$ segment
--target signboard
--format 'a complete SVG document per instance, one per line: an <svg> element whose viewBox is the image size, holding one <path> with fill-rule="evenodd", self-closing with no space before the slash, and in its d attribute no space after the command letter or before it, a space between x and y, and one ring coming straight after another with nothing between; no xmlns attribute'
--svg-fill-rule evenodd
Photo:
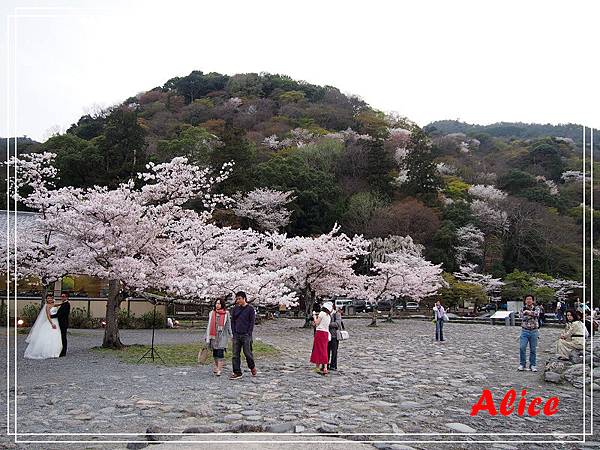
<svg viewBox="0 0 600 450"><path fill-rule="evenodd" d="M511 313L513 313L513 311L497 311L489 318L494 319L505 319L510 316Z"/></svg>

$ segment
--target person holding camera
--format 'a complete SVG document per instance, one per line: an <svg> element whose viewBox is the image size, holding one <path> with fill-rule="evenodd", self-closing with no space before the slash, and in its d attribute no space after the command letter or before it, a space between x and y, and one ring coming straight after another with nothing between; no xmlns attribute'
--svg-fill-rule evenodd
<svg viewBox="0 0 600 450"><path fill-rule="evenodd" d="M519 371L528 370L537 371L536 363L539 322L540 309L534 305L535 298L530 294L525 296L525 303L521 310L520 316L521 318L521 327L522 327L520 339L520 364L518 368ZM529 346L530 351L529 368L526 368L526 356L527 346Z"/></svg>
<svg viewBox="0 0 600 450"><path fill-rule="evenodd" d="M345 329L344 324L342 318L341 309L343 308L339 307L330 315L331 319L329 326L329 331L331 338L328 345L328 353L329 359L328 369L330 370L337 371L337 364L339 341L339 336L338 334L340 331Z"/></svg>

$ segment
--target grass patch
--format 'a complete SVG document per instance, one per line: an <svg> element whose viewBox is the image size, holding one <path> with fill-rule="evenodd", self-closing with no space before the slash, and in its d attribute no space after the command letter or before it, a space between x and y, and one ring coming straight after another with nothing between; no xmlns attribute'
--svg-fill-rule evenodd
<svg viewBox="0 0 600 450"><path fill-rule="evenodd" d="M196 343L191 343L187 344L167 344L155 345L155 349L164 361L164 365L156 356L154 362L149 358L145 358L138 363L139 358L148 351L150 346L137 344L128 346L121 350L116 350L99 347L95 347L91 350L107 355L115 356L121 361L132 364L150 364L172 366L190 366L197 365L197 356L200 349L200 344ZM270 357L278 354L279 350L273 346L260 341L255 340L253 343L253 353L255 357ZM229 342L228 350L225 354L225 359L230 360L232 355L231 346ZM207 362L207 366L213 363L212 356Z"/></svg>

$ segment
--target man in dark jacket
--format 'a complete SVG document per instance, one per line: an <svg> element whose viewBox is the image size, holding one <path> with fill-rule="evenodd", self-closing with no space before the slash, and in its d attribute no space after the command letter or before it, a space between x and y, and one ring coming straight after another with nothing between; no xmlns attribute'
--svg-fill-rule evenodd
<svg viewBox="0 0 600 450"><path fill-rule="evenodd" d="M61 333L62 343L62 350L59 356L62 357L66 356L67 348L67 332L69 324L70 307L69 298L69 293L64 291L61 295L61 303L56 313L50 317L57 318L59 325Z"/></svg>
<svg viewBox="0 0 600 450"><path fill-rule="evenodd" d="M255 320L255 311L253 307L248 304L246 295L242 290L236 294L236 305L231 312L231 321L233 337L232 340L232 349L233 353L232 357L233 371L229 379L238 379L242 377L241 364L241 350L243 349L247 364L254 378L257 373L252 352L252 336Z"/></svg>

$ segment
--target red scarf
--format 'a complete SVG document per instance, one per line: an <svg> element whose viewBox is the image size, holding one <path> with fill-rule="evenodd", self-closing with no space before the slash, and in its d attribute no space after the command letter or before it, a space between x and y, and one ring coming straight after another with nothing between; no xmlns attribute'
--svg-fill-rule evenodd
<svg viewBox="0 0 600 450"><path fill-rule="evenodd" d="M218 316L218 327L221 331L224 327L227 311L224 309L220 309L218 310L214 310L211 316L209 328L210 332L209 336L216 338L217 332L217 325L216 316Z"/></svg>

